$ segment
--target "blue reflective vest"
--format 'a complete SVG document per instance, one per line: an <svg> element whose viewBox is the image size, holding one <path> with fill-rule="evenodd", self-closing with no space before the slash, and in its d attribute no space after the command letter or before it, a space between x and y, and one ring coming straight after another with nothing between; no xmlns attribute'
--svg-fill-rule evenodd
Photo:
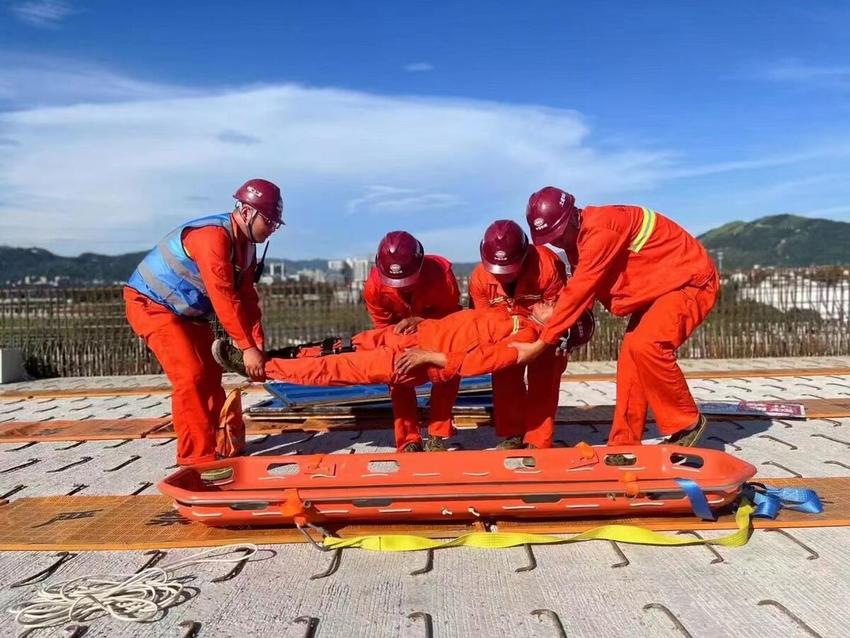
<svg viewBox="0 0 850 638"><path fill-rule="evenodd" d="M177 314L189 318L209 318L213 313L213 308L197 265L186 252L182 243L183 232L188 229L210 226L225 227L232 237L232 226L230 213L207 216L189 221L167 234L147 255L133 273L128 281L129 286L156 302L169 308ZM231 261L233 258L233 249L231 249Z"/></svg>

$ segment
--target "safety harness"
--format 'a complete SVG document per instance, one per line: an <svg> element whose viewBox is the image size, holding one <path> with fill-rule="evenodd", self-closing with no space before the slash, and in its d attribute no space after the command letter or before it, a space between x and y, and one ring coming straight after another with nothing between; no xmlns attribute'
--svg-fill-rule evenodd
<svg viewBox="0 0 850 638"><path fill-rule="evenodd" d="M273 350L267 352L268 357L275 358L292 359L306 357L315 357L352 352L356 350L350 337L329 336L317 341L309 342Z"/></svg>

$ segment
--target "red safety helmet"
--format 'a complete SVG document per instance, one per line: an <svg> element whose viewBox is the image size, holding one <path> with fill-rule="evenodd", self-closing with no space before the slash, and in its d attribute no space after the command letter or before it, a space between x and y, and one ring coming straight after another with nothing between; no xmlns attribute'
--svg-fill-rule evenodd
<svg viewBox="0 0 850 638"><path fill-rule="evenodd" d="M574 196L556 187L547 186L531 195L528 202L526 213L527 222L530 229L533 243L539 245L549 243L562 235L566 225L577 212Z"/></svg>
<svg viewBox="0 0 850 638"><path fill-rule="evenodd" d="M566 348L568 352L572 351L585 345L590 341L595 331L596 322L592 310L585 310L579 317L566 336L567 340Z"/></svg>
<svg viewBox="0 0 850 638"><path fill-rule="evenodd" d="M280 224L284 223L282 217L283 205L280 188L268 180L256 178L247 181L232 195L236 200L253 208L269 222Z"/></svg>
<svg viewBox="0 0 850 638"><path fill-rule="evenodd" d="M497 220L488 227L480 244L480 255L483 266L488 272L498 275L514 275L520 271L529 248L529 240L527 235L517 223L511 220Z"/></svg>
<svg viewBox="0 0 850 638"><path fill-rule="evenodd" d="M410 234L404 231L393 231L386 234L378 246L375 262L381 282L389 287L400 288L408 287L417 281L424 261L424 252L422 244Z"/></svg>

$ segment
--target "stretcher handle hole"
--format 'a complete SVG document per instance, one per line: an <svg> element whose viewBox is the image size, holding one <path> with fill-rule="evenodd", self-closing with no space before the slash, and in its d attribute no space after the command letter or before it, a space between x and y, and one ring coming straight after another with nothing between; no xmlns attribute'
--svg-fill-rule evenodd
<svg viewBox="0 0 850 638"><path fill-rule="evenodd" d="M531 456L523 456L519 457L509 457L505 458L504 463L505 468L511 470L518 470L536 467L536 459Z"/></svg>
<svg viewBox="0 0 850 638"><path fill-rule="evenodd" d="M383 460L379 461L370 461L368 464L368 469L370 473L391 473L398 472L400 468L400 464L394 460Z"/></svg>
<svg viewBox="0 0 850 638"><path fill-rule="evenodd" d="M267 474L274 476L285 476L298 474L300 470L300 467L298 463L290 462L285 463L272 463L267 466Z"/></svg>
<svg viewBox="0 0 850 638"><path fill-rule="evenodd" d="M698 469L703 467L705 462L702 456L694 454L690 454L672 453L670 459L674 465Z"/></svg>
<svg viewBox="0 0 850 638"><path fill-rule="evenodd" d="M563 495L555 494L533 494L531 495L526 495L521 497L521 500L525 503L529 504L540 503L558 503L563 497Z"/></svg>
<svg viewBox="0 0 850 638"><path fill-rule="evenodd" d="M236 511L242 511L263 510L267 508L269 504L268 502L236 502L229 505L230 509Z"/></svg>
<svg viewBox="0 0 850 638"><path fill-rule="evenodd" d="M670 491L672 492L653 492L646 494L647 498L651 500L676 500L686 498L682 492Z"/></svg>
<svg viewBox="0 0 850 638"><path fill-rule="evenodd" d="M366 508L373 507L387 507L393 504L392 499L386 498L372 498L370 499L353 499L352 504L356 507L362 507Z"/></svg>
<svg viewBox="0 0 850 638"><path fill-rule="evenodd" d="M607 454L604 459L606 465L620 467L636 465L637 459L636 455L629 453L623 454Z"/></svg>

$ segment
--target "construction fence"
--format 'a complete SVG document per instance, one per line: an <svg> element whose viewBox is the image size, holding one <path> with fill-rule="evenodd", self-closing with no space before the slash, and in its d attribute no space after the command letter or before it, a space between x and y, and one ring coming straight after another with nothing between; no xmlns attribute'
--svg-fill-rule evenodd
<svg viewBox="0 0 850 638"><path fill-rule="evenodd" d="M850 268L812 268L808 269L758 269L746 272L724 273L721 295L713 313L679 352L680 357L737 358L780 356L829 356L850 354ZM140 374L161 372L157 362L125 322L121 287L57 288L43 286L0 289L0 347L22 347L27 371L35 377ZM313 283L282 283L259 286L268 348L273 348L322 338L329 335L349 335L370 326L358 289L349 286ZM597 307L597 331L590 345L573 355L578 360L615 360L626 321Z"/></svg>

